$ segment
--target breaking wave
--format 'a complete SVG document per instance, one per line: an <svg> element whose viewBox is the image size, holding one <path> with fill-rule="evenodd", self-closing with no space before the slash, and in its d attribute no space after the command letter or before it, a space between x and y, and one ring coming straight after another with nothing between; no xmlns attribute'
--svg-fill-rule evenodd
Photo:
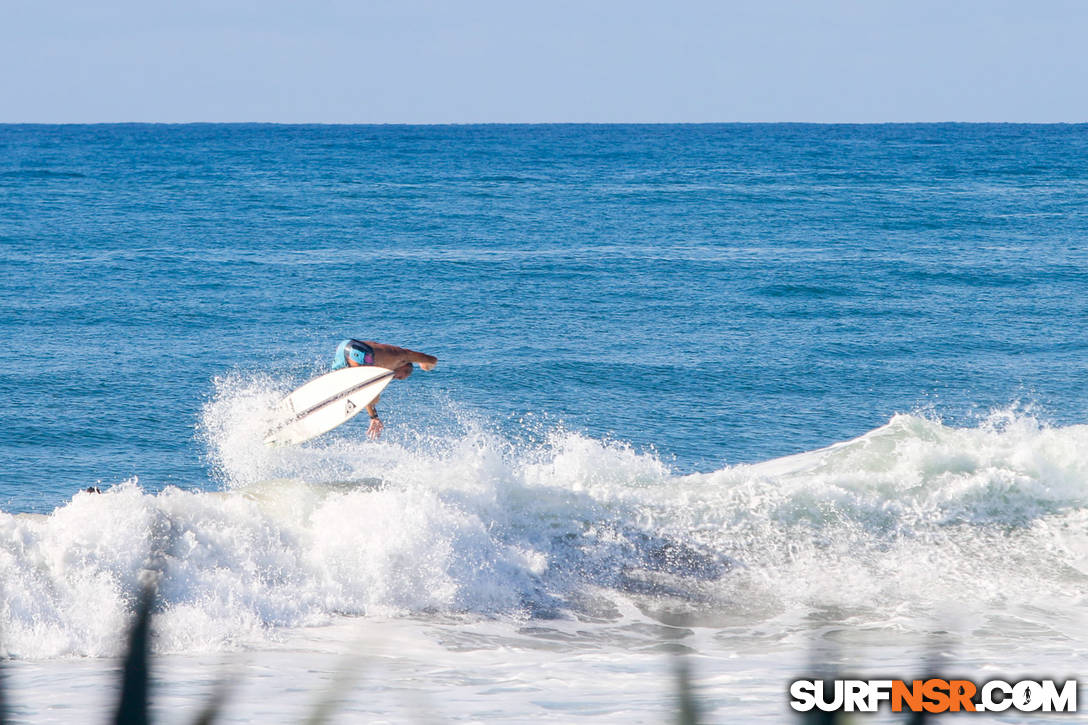
<svg viewBox="0 0 1088 725"><path fill-rule="evenodd" d="M260 445L264 413L284 390L274 380L221 380L218 395L207 404L201 430L219 483L209 491L145 491L132 479L97 494L82 492L48 515L0 513L0 638L12 656L114 655L141 580L156 579L160 590L157 647L167 651L218 650L276 636L286 628L320 625L342 616L415 616L579 619L602 626L623 621L632 602L647 617L693 625L762 624L786 633L825 614L886 630L942 616L973 617L978 628L1007 626L1009 619L1043 628L1084 626L1088 553L1088 426L1050 427L1023 413L999 412L972 428L953 428L929 418L904 414L854 440L781 459L680 476L654 455L554 427L516 442L463 420L449 436L403 434L380 443L364 442L361 429L346 428L305 446L271 449Z"/></svg>

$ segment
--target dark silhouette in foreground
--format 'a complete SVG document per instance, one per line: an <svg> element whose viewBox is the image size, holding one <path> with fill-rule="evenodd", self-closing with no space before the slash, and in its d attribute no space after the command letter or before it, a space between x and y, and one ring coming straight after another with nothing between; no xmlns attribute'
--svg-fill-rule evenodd
<svg viewBox="0 0 1088 725"><path fill-rule="evenodd" d="M151 722L150 709L150 678L151 660L150 647L152 615L156 598L155 587L147 586L140 593L124 659L120 697L113 722L117 725L147 725ZM699 725L703 720L688 658L683 653L677 653L675 662L676 722L680 725ZM223 677L195 720L194 725L210 725L216 721L226 701L233 678ZM310 716L305 722L315 725L325 722L334 713L339 694L346 690L347 682L342 682L339 687L335 687L316 703ZM844 713L814 711L800 716L799 720L806 725L846 725L851 719ZM10 722L6 707L5 676L0 659L0 725ZM912 713L906 719L907 725L923 725L931 719L924 713Z"/></svg>

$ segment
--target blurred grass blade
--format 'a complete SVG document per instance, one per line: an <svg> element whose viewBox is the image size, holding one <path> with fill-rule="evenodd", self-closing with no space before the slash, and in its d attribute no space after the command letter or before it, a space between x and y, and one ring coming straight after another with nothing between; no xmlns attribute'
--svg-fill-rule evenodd
<svg viewBox="0 0 1088 725"><path fill-rule="evenodd" d="M3 658L0 656L0 725L3 725L8 722L6 711L5 675L3 665Z"/></svg>
<svg viewBox="0 0 1088 725"><path fill-rule="evenodd" d="M328 689L319 696L308 718L304 721L305 725L324 725L341 705L344 697L351 689L358 678L361 665L361 658L357 655L353 655L344 661L334 674L332 681Z"/></svg>
<svg viewBox="0 0 1088 725"><path fill-rule="evenodd" d="M229 688L225 683L220 683L216 688L212 696L194 722L194 725L210 725L215 722L225 701Z"/></svg>
<svg viewBox="0 0 1088 725"><path fill-rule="evenodd" d="M698 707L694 695L694 691L691 681L690 673L687 661L683 656L677 656L675 668L679 708L678 721L679 725L698 725L699 721Z"/></svg>
<svg viewBox="0 0 1088 725"><path fill-rule="evenodd" d="M212 695L194 722L194 725L210 725L216 721L237 679L236 674L224 673L215 687Z"/></svg>
<svg viewBox="0 0 1088 725"><path fill-rule="evenodd" d="M129 644L123 667L121 696L114 722L118 725L147 725L149 721L149 662L151 610L154 598L154 587L146 586L142 591L138 604L135 620L130 633Z"/></svg>

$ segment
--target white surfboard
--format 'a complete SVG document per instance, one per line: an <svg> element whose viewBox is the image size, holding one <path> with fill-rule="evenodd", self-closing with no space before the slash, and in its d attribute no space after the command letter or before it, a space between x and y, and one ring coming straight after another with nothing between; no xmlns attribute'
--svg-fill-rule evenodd
<svg viewBox="0 0 1088 725"><path fill-rule="evenodd" d="M393 377L395 371L375 366L360 366L340 369L311 380L290 394L277 406L276 421L263 440L266 445L278 445L295 444L309 440L342 424L359 413L380 394Z"/></svg>

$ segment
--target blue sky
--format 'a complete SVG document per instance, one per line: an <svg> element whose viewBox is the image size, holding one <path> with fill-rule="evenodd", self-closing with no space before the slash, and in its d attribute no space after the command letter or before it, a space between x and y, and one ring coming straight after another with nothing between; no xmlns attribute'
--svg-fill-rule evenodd
<svg viewBox="0 0 1088 725"><path fill-rule="evenodd" d="M722 2L679 0L673 2L430 0L191 1L61 2L54 0L0 0L0 122L241 121L356 123L804 121L831 122L950 121L1088 121L1088 3L1079 0L894 2L851 0Z"/></svg>

